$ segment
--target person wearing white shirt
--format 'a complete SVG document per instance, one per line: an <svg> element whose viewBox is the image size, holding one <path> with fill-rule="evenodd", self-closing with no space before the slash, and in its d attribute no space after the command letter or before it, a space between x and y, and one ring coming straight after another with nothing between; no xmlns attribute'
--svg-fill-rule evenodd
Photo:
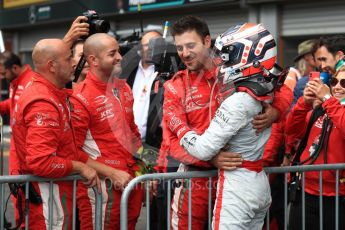
<svg viewBox="0 0 345 230"><path fill-rule="evenodd" d="M141 136L143 142L145 142L147 126L147 122L149 110L150 100L150 96L152 85L157 75L154 65L148 62L148 48L149 40L153 38L161 37L160 33L156 31L149 31L142 36L141 43L141 49L140 51L141 55L141 59L139 63L132 88L134 99L134 103L133 107L135 122L139 129Z"/></svg>

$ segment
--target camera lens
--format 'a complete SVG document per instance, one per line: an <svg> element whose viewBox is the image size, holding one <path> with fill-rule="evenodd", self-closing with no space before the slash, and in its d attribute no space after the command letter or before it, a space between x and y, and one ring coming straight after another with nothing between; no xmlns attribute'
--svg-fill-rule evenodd
<svg viewBox="0 0 345 230"><path fill-rule="evenodd" d="M93 24L95 33L107 33L110 29L110 25L108 21L102 20L93 20L92 23Z"/></svg>

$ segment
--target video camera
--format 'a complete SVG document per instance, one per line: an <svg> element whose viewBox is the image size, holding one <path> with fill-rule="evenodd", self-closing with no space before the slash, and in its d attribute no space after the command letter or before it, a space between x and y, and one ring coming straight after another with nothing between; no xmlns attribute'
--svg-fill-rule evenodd
<svg viewBox="0 0 345 230"><path fill-rule="evenodd" d="M155 65L155 69L166 80L169 78L180 69L181 60L180 59L177 53L177 51L175 45L166 41L164 38L156 38L150 39L149 43L148 54L148 58L149 62Z"/></svg>
<svg viewBox="0 0 345 230"><path fill-rule="evenodd" d="M99 19L99 16L97 12L93 10L88 10L83 13L83 16L87 17L89 19L85 22L89 24L89 34L88 36L92 35L96 33L108 33L110 29L110 25L108 21Z"/></svg>
<svg viewBox="0 0 345 230"><path fill-rule="evenodd" d="M120 51L121 55L123 55L123 56L132 49L134 48L138 48L138 46L140 43L140 41L141 37L139 32L135 31L133 31L133 33L129 36L122 38L118 38Z"/></svg>

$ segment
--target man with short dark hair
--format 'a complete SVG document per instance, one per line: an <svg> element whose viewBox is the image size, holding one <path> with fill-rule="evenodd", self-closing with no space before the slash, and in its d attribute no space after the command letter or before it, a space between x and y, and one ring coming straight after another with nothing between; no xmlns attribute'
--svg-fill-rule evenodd
<svg viewBox="0 0 345 230"><path fill-rule="evenodd" d="M4 70L4 76L10 84L9 91L9 98L4 101L0 102L0 114L9 114L12 119L12 114L15 106L18 100L22 94L24 90L30 82L33 75L33 71L29 65L22 65L21 61L19 57L13 53L9 52L5 52L0 55L0 66L2 66ZM13 137L11 136L10 146L9 163L9 174L18 174L18 162L17 158L15 154L15 150L13 142Z"/></svg>
<svg viewBox="0 0 345 230"><path fill-rule="evenodd" d="M159 162L164 165L163 168L167 166L167 159L173 158L181 162L179 169L180 172L207 170L213 168L213 165L224 170L233 170L242 165L241 155L227 152L221 152L210 161L202 161L189 155L180 145L180 139L190 128L199 132L204 132L209 125L210 121L218 107L217 98L218 88L214 86L218 70L210 54L211 38L208 27L205 21L200 18L193 16L185 16L174 23L172 27L172 32L178 54L185 65L188 69L177 72L173 78L165 83L165 89L163 109L163 140ZM197 178L192 180L192 226L196 229L203 229L207 227L208 215L208 202L209 178ZM188 180L182 180L180 186L176 187L172 204L172 216L171 225L173 229L188 229ZM282 114L284 114L290 104L281 96L276 96L274 104L278 111L269 105L265 105L265 114L256 115L252 125L257 131L261 131L265 129ZM214 179L212 195L215 195Z"/></svg>
<svg viewBox="0 0 345 230"><path fill-rule="evenodd" d="M316 63L316 67L320 70L324 72L328 72L329 74L334 75L337 70L344 64L345 46L345 35L336 35L334 36L325 36L320 38L315 44L313 48L313 53Z"/></svg>

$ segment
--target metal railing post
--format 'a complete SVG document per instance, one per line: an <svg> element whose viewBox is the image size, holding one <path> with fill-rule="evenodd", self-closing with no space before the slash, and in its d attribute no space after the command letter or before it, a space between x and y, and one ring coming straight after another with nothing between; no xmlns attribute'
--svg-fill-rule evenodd
<svg viewBox="0 0 345 230"><path fill-rule="evenodd" d="M209 217L208 226L208 230L211 230L212 228L212 190L213 188L212 179L213 178L209 177L208 185L209 185L208 202L208 219Z"/></svg>
<svg viewBox="0 0 345 230"><path fill-rule="evenodd" d="M0 183L0 195L1 199L0 208L0 229L3 230L4 228L5 217L4 214L4 201L5 193L4 184L2 183Z"/></svg>
<svg viewBox="0 0 345 230"><path fill-rule="evenodd" d="M102 228L102 193L98 191L96 187L93 187L93 190L95 194L95 226L95 230L101 230Z"/></svg>

